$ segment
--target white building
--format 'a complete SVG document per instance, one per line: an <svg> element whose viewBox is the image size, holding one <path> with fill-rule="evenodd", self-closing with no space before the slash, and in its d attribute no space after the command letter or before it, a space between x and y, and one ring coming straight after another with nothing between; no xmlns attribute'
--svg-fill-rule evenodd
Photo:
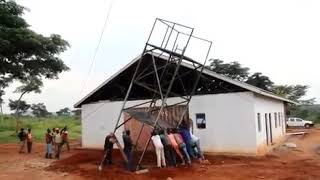
<svg viewBox="0 0 320 180"><path fill-rule="evenodd" d="M199 87L201 86L193 97L188 108L188 115L192 120L193 133L201 139L201 144L203 151L208 152L230 154L249 154L254 155L266 153L274 144L280 141L284 137L286 129L285 124L285 111L287 103L295 103L291 101L250 85L240 82L234 80L206 69L204 69L203 74L211 82L207 84L205 80L199 82ZM82 146L86 148L102 148L106 134L114 130L116 121L121 108L126 90L129 85L133 72L140 57L132 61L76 104L75 107L82 109ZM145 101L150 97L141 89L137 88L133 88L133 93L136 98L128 101L128 105ZM183 63L181 68L185 70L193 70L192 64ZM144 58L142 65L145 66L150 60L148 53ZM164 62L163 58L157 58L155 62L159 63ZM173 97L168 99L169 102L175 102L177 98ZM117 136L121 137L121 131L117 131ZM184 80L191 80L186 76Z"/></svg>

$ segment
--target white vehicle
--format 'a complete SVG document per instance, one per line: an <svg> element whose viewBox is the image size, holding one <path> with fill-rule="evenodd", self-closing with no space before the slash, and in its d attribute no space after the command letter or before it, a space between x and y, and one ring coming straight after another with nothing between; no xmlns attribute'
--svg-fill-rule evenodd
<svg viewBox="0 0 320 180"><path fill-rule="evenodd" d="M315 124L311 121L300 119L302 118L290 117L292 118L288 118L287 123L287 127L303 127L307 128L315 126L313 125Z"/></svg>

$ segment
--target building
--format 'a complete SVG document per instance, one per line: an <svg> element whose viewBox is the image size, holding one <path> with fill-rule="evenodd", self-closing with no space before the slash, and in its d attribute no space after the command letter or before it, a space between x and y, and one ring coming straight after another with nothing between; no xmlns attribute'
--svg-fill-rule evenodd
<svg viewBox="0 0 320 180"><path fill-rule="evenodd" d="M294 102L253 86L234 80L206 69L204 69L196 91L190 102L186 116L190 118L193 133L201 139L201 144L203 151L208 152L230 154L247 154L254 155L266 153L274 144L280 141L284 137L286 129L285 124L285 114L286 104ZM128 87L133 73L138 61L141 57L139 56L133 60L81 100L74 107L82 109L82 146L86 148L103 148L105 134L113 131ZM152 94L141 87L135 86L132 89L132 95L127 104L132 105L151 99ZM179 72L188 72L186 76L181 76L180 80L188 84L196 70L190 63L182 63ZM174 106L171 110L167 110L167 119L173 119L175 115L180 112L180 106ZM154 54L147 53L142 58L142 66L148 66ZM166 57L158 54L155 59L156 64L160 66L166 62ZM126 127L131 126L131 130L136 130L137 126L133 120L132 124L127 125ZM178 98L173 96L167 100L173 104ZM182 87L173 87L173 91L179 91ZM115 134L120 138L121 132L119 131ZM143 132L146 137L148 130ZM122 120L126 115L122 113ZM137 131L132 136L137 136ZM136 111L142 111L141 108Z"/></svg>

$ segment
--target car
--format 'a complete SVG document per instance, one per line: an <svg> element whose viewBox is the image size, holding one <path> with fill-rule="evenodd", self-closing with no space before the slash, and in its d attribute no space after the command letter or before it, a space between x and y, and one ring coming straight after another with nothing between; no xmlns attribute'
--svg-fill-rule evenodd
<svg viewBox="0 0 320 180"><path fill-rule="evenodd" d="M306 120L299 118L294 117L290 117L289 119L288 117L287 123L287 127L302 127L309 128L314 126L314 123L311 121Z"/></svg>

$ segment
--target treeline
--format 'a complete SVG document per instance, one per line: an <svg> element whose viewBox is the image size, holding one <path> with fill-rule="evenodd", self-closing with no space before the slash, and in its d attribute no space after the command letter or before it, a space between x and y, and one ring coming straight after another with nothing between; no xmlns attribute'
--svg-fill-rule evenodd
<svg viewBox="0 0 320 180"><path fill-rule="evenodd" d="M315 102L315 98L305 99L309 87L308 85L292 84L294 85L282 84L275 84L268 76L264 75L260 72L250 73L250 68L242 66L239 62L235 61L233 62L227 63L222 60L218 59L213 59L209 60L210 63L208 67L206 67L215 72L229 77L239 81L244 82L262 89L291 100L296 102L301 105L296 105L290 104L287 113L290 117L295 115L301 117L305 117L306 111L305 109L301 109L302 105L313 105ZM312 113L313 120L320 120L320 116L315 115L315 113L311 111L307 111L310 116Z"/></svg>

